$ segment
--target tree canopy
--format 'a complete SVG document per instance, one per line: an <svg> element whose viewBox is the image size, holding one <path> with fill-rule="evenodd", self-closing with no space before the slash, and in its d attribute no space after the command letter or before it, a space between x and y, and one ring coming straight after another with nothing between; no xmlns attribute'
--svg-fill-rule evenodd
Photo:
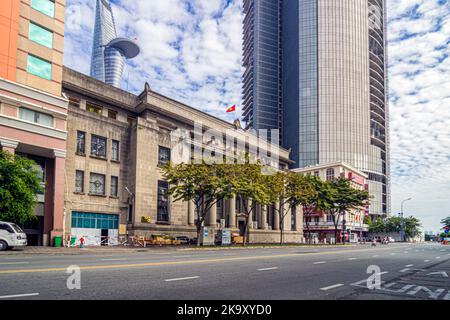
<svg viewBox="0 0 450 320"><path fill-rule="evenodd" d="M22 224L30 220L35 218L34 208L37 202L37 194L42 191L35 162L17 155L14 156L6 152L0 152L0 220Z"/></svg>

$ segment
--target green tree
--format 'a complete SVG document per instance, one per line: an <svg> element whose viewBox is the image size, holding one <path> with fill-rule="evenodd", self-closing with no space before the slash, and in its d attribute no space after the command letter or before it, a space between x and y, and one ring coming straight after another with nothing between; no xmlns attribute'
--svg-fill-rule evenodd
<svg viewBox="0 0 450 320"><path fill-rule="evenodd" d="M331 215L335 230L335 238L337 244L338 232L338 228L341 218L344 219L346 213L351 212L351 210L357 209L367 204L369 200L369 193L366 191L359 190L353 187L350 180L343 178L340 178L325 182L326 186L322 189L323 205L327 214Z"/></svg>
<svg viewBox="0 0 450 320"><path fill-rule="evenodd" d="M248 162L243 164L238 164L232 165L234 177L232 180L233 186L233 193L242 197L244 214L245 219L244 226L244 237L243 246L247 243L249 236L249 222L250 218L253 214L256 205L267 205L271 204L270 189L271 187L268 183L268 176L263 174L262 171L264 167L259 163L253 164Z"/></svg>
<svg viewBox="0 0 450 320"><path fill-rule="evenodd" d="M299 174L289 171L280 171L273 175L268 176L267 180L270 203L277 203L280 205L275 205L275 212L279 217L280 244L284 244L284 233L285 217L289 214L296 208L304 205L308 205L316 193L314 187L310 182L309 178Z"/></svg>
<svg viewBox="0 0 450 320"><path fill-rule="evenodd" d="M17 155L14 156L7 152L0 152L0 220L22 224L30 220L35 219L34 209L37 202L37 194L43 191L37 171L35 162Z"/></svg>
<svg viewBox="0 0 450 320"><path fill-rule="evenodd" d="M422 234L422 230L421 229L422 225L419 219L416 218L412 216L405 218L404 219L404 225L405 235L409 236L409 237L413 238Z"/></svg>
<svg viewBox="0 0 450 320"><path fill-rule="evenodd" d="M304 182L309 190L309 192L300 200L300 204L303 209L304 225L306 228L308 242L311 242L311 238L310 223L311 217L317 212L325 209L324 201L320 196L322 188L324 188L324 182L319 178L315 176L310 175L306 175L304 178Z"/></svg>
<svg viewBox="0 0 450 320"><path fill-rule="evenodd" d="M374 221L368 220L367 220L369 227L369 232L375 234L380 233L384 233L386 230L386 225L384 221L379 217Z"/></svg>
<svg viewBox="0 0 450 320"><path fill-rule="evenodd" d="M173 196L174 202L181 201L189 202L193 200L196 213L196 218L195 222L197 234L197 245L200 246L202 228L209 211L219 201L231 198L235 194L233 189L234 185L233 180L235 178L234 165L220 164L209 164L205 162L199 164L181 164L175 165L168 163L161 168L165 180L169 183L170 187L168 193Z"/></svg>

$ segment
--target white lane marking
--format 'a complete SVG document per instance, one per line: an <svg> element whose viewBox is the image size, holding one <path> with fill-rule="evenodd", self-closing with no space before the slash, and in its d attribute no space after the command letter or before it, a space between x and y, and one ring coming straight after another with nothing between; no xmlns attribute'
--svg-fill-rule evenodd
<svg viewBox="0 0 450 320"><path fill-rule="evenodd" d="M320 290L325 291L326 291L337 288L345 285L343 284L334 284L336 285L332 285L327 287L320 288Z"/></svg>
<svg viewBox="0 0 450 320"><path fill-rule="evenodd" d="M314 265L323 264L327 263L325 262L327 261L317 261L319 262L314 262Z"/></svg>
<svg viewBox="0 0 450 320"><path fill-rule="evenodd" d="M17 298L26 297L37 296L40 294L38 293L32 293L28 294L24 294L12 295L4 296L0 296L0 299L6 299Z"/></svg>
<svg viewBox="0 0 450 320"><path fill-rule="evenodd" d="M373 255L373 258L379 257L379 255Z"/></svg>
<svg viewBox="0 0 450 320"><path fill-rule="evenodd" d="M441 259L441 257L439 256L437 257L435 258L437 259Z"/></svg>
<svg viewBox="0 0 450 320"><path fill-rule="evenodd" d="M279 268L277 267L270 267L272 268L267 268L257 269L257 271L265 271L276 270Z"/></svg>
<svg viewBox="0 0 450 320"><path fill-rule="evenodd" d="M24 264L28 264L31 262L3 262L5 263L0 263L0 265L17 265Z"/></svg>
<svg viewBox="0 0 450 320"><path fill-rule="evenodd" d="M348 258L348 260L352 261L353 260L357 260L357 258Z"/></svg>
<svg viewBox="0 0 450 320"><path fill-rule="evenodd" d="M382 275L390 273L388 271L384 271L384 272L377 273L376 275Z"/></svg>
<svg viewBox="0 0 450 320"><path fill-rule="evenodd" d="M403 273L411 270L408 268L406 268L399 271L399 272Z"/></svg>
<svg viewBox="0 0 450 320"><path fill-rule="evenodd" d="M166 279L163 281L168 282L180 281L187 280L191 280L201 278L198 276L194 276L192 277L178 278L170 279Z"/></svg>
<svg viewBox="0 0 450 320"><path fill-rule="evenodd" d="M430 260L424 260L424 262L430 262Z"/></svg>
<svg viewBox="0 0 450 320"><path fill-rule="evenodd" d="M396 253L392 253L389 255L396 255Z"/></svg>
<svg viewBox="0 0 450 320"><path fill-rule="evenodd" d="M405 267L407 268L415 266L412 264L407 265Z"/></svg>
<svg viewBox="0 0 450 320"><path fill-rule="evenodd" d="M172 256L172 258L182 258L189 257L193 257L193 255L181 255L179 256Z"/></svg>

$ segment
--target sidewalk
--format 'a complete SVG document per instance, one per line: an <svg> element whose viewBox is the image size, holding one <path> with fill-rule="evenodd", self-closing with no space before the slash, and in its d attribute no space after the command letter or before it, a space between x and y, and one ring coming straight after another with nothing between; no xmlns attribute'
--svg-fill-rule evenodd
<svg viewBox="0 0 450 320"><path fill-rule="evenodd" d="M180 247L163 247L155 246L143 248L144 247L126 247L122 246L108 247L93 246L91 247L86 247L82 249L78 247L66 248L68 247L31 247L17 248L10 250L0 252L0 259L2 256L25 255L69 255L102 254L132 253L149 252L157 252L173 250L180 249Z"/></svg>

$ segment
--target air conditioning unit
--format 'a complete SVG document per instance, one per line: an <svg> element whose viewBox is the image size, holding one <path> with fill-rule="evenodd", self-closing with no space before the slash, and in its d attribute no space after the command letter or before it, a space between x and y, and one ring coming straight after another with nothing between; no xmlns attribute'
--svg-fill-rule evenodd
<svg viewBox="0 0 450 320"><path fill-rule="evenodd" d="M225 219L221 219L220 222L220 226L222 229L226 227L226 223Z"/></svg>
<svg viewBox="0 0 450 320"><path fill-rule="evenodd" d="M256 222L253 222L252 227L254 229L258 229L258 222L254 221Z"/></svg>

